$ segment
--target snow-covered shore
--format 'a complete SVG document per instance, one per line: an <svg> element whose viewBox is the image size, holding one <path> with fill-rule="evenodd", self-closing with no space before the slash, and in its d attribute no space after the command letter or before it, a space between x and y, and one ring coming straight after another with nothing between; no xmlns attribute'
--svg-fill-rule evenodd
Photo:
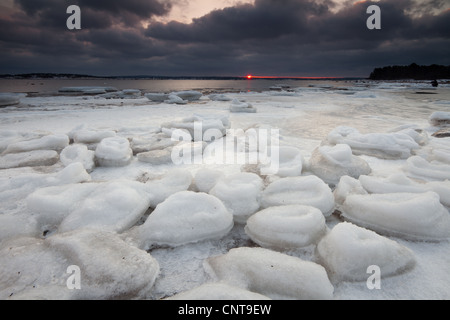
<svg viewBox="0 0 450 320"><path fill-rule="evenodd" d="M124 94L94 94L75 96L20 97L20 103L0 109L0 299L164 299L182 293L184 298L201 299L201 286L210 285L212 299L224 297L242 299L450 299L450 213L450 137L436 138L432 133L450 126L450 88L423 89L424 83L356 83L336 89L316 86L277 91L229 93L209 97L192 91L178 92L154 102L156 94L146 96L135 90L123 90ZM266 175L264 162L246 163L240 161L267 153L266 146L252 143L255 137L276 130L280 173ZM381 289L369 290L367 267L378 265L381 271ZM80 267L81 289L68 290L68 266ZM226 154L233 154L233 161L220 162L209 152L214 146ZM232 112L242 105L252 106L252 112ZM434 94L416 94L420 89Z"/></svg>

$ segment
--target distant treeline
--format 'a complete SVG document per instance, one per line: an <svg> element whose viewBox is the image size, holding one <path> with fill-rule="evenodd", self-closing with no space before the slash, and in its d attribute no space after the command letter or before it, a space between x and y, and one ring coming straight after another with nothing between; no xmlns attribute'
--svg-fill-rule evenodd
<svg viewBox="0 0 450 320"><path fill-rule="evenodd" d="M389 66L381 68L375 68L373 72L371 73L369 78L372 80L403 80L407 79L422 80L447 79L450 79L450 66L437 65L435 64L428 66L418 65L414 63L408 66Z"/></svg>

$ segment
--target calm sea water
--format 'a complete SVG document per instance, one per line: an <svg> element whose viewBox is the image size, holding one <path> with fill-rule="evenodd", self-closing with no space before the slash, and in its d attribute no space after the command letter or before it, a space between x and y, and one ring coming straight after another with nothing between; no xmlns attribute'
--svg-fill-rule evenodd
<svg viewBox="0 0 450 320"><path fill-rule="evenodd" d="M114 87L120 90L129 89L139 89L145 92L165 92L185 90L198 90L212 92L243 91L260 91L269 90L270 87L281 85L285 85L293 88L306 87L311 85L336 87L348 85L348 81L318 80L271 80L267 79L237 80L132 80L106 79L46 79L42 80L38 79L28 79L24 80L20 79L0 79L0 92L29 93L56 93L61 87L96 86L109 86Z"/></svg>

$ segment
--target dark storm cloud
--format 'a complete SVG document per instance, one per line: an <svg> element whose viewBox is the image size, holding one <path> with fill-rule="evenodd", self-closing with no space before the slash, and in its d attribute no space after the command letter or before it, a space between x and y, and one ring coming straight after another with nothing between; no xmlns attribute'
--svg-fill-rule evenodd
<svg viewBox="0 0 450 320"><path fill-rule="evenodd" d="M241 75L247 73L258 73L262 75L335 76L367 76L374 67L392 64L408 64L414 62L421 64L450 64L450 10L445 10L445 0L429 0L418 2L414 0L384 0L374 3L381 7L381 30L368 30L366 26L367 15L366 10L371 2L349 2L338 12L334 11L335 5L331 0L256 0L254 4L242 4L211 12L186 24L175 21L167 23L155 22L152 18L166 15L177 1L135 0L99 0L95 1L81 0L62 1L58 0L16 0L17 7L14 14L0 19L0 73L15 72L68 72L116 75L148 74L153 75ZM70 31L65 27L67 16L66 9L69 4L78 4L82 10L82 30ZM151 22L147 29L142 26L144 21Z"/></svg>

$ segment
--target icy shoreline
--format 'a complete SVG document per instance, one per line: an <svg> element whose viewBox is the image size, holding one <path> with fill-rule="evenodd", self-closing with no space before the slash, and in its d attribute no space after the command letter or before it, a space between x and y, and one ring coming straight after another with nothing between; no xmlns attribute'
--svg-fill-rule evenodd
<svg viewBox="0 0 450 320"><path fill-rule="evenodd" d="M162 299L211 283L224 284L214 289L217 298L224 296L243 299L258 294L275 299L450 299L449 217L450 189L447 175L450 164L450 138L435 138L431 134L447 126L450 88L442 87L433 95L410 96L421 87L416 84L382 83L369 87L350 83L346 90L315 87L276 91L236 93L199 97L182 105L172 104L175 98L152 101L133 90L127 92L136 96L109 97L89 96L22 97L19 105L1 109L0 231L0 299ZM255 129L278 129L280 133L282 175L261 175L261 166L236 164L200 163L174 165L170 156L176 144L169 137L177 129L195 130L194 120L204 124L204 130L215 129L223 139L233 131L237 140L251 137ZM371 265L379 265L382 273L381 290L368 290L364 270ZM70 264L81 267L81 290L69 290L66 285ZM238 101L256 107L253 113L232 112ZM204 151L215 142L202 140L192 143L192 150ZM278 272L272 272L270 261L278 261ZM303 284L303 291L298 286L285 287L297 281ZM245 222L253 216L249 229ZM196 293L184 297L201 298ZM379 189L390 191L384 196ZM369 248L362 244L370 240ZM360 268L350 272L350 266Z"/></svg>

